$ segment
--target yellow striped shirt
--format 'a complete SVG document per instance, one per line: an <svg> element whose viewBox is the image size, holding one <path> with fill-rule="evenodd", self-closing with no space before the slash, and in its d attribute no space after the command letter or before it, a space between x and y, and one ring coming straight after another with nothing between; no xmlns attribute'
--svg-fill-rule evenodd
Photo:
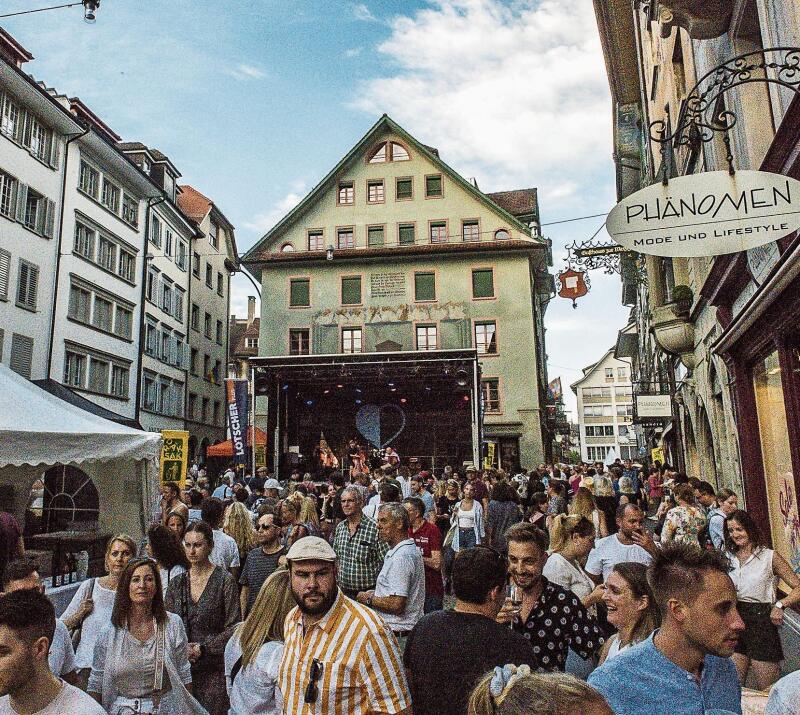
<svg viewBox="0 0 800 715"><path fill-rule="evenodd" d="M411 709L411 699L397 640L380 617L372 610L346 597L339 591L335 602L326 615L304 633L303 615L296 606L289 614L285 622L285 646L278 674L278 684L283 695L285 715L368 715L372 713L400 713ZM309 682L311 665L314 657L322 663L322 673L317 682L318 696L315 703L306 704L303 699Z"/></svg>

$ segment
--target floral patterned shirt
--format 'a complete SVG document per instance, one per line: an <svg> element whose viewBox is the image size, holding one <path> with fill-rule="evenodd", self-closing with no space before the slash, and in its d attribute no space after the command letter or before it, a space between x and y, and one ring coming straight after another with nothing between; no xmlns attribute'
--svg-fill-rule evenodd
<svg viewBox="0 0 800 715"><path fill-rule="evenodd" d="M698 535L706 524L706 516L696 507L687 507L679 505L670 509L667 513L662 534L662 540L688 544L699 545Z"/></svg>

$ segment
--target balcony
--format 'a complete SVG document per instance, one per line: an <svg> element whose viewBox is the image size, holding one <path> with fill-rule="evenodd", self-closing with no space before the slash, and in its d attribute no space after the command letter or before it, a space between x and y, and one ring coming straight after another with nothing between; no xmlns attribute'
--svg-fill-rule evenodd
<svg viewBox="0 0 800 715"><path fill-rule="evenodd" d="M696 362L694 354L694 326L687 314L677 313L672 303L666 305L652 308L651 315L651 325L656 341L668 353L679 356L681 360L688 369L693 369Z"/></svg>
<svg viewBox="0 0 800 715"><path fill-rule="evenodd" d="M725 33L729 28L733 12L733 0L659 0L659 20L663 37L668 37L673 26L678 26L684 28L693 40L713 39Z"/></svg>

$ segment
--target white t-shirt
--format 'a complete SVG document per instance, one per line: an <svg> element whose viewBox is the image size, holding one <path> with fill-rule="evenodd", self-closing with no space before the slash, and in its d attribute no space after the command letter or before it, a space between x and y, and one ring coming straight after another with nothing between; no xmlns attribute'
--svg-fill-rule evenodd
<svg viewBox="0 0 800 715"><path fill-rule="evenodd" d="M52 673L58 677L69 674L75 670L75 654L70 634L66 626L60 619L56 619L56 626L53 641L50 647L48 659L49 665Z"/></svg>
<svg viewBox="0 0 800 715"><path fill-rule="evenodd" d="M76 669L91 668L92 664L95 644L99 633L106 624L110 622L116 595L116 591L101 586L98 579L90 579L83 582L74 595L72 600L60 618L65 620L76 613L84 599L91 597L93 601L93 610L83 621L81 632L80 641L75 652L75 665ZM89 590L92 585L91 595Z"/></svg>
<svg viewBox="0 0 800 715"><path fill-rule="evenodd" d="M283 642L272 641L262 645L254 661L247 666L240 669L232 685L230 677L233 667L243 654L238 631L226 644L224 658L226 685L230 700L229 715L280 715L283 708L283 700L281 692L277 685L278 671L284 648Z"/></svg>
<svg viewBox="0 0 800 715"><path fill-rule="evenodd" d="M777 681L770 691L770 695L764 713L766 715L798 715L797 704L800 703L800 671L795 671Z"/></svg>
<svg viewBox="0 0 800 715"><path fill-rule="evenodd" d="M228 570L234 567L240 567L240 561L238 548L235 540L220 529L213 529L214 544L209 559L212 563Z"/></svg>
<svg viewBox="0 0 800 715"><path fill-rule="evenodd" d="M63 685L62 690L49 705L33 714L36 715L106 715L105 711L101 705L95 701L92 697L73 686L62 681ZM20 715L10 706L10 695L0 696L0 715Z"/></svg>
<svg viewBox="0 0 800 715"><path fill-rule="evenodd" d="M387 552L383 566L378 576L374 593L375 598L396 595L408 598L403 612L398 615L388 613L375 609L393 631L411 630L423 614L425 595L425 581L423 560L413 539L406 539Z"/></svg>
<svg viewBox="0 0 800 715"><path fill-rule="evenodd" d="M626 562L636 562L649 566L652 561L651 555L642 547L636 544L626 545L620 542L616 533L597 541L589 555L585 568L586 573L597 576L601 575L604 583L616 564Z"/></svg>
<svg viewBox="0 0 800 715"><path fill-rule="evenodd" d="M595 584L583 570L568 560L559 553L553 553L548 558L543 569L543 576L550 581L575 594L579 599L583 599L594 590Z"/></svg>

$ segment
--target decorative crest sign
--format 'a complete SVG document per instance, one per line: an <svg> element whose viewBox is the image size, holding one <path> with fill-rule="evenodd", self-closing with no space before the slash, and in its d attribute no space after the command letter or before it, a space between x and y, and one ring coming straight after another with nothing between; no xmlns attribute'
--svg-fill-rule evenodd
<svg viewBox="0 0 800 715"><path fill-rule="evenodd" d="M588 280L585 276L585 272L581 271L576 271L569 266L565 271L561 272L557 277L559 285L558 295L569 300L572 300L573 308L577 308L576 299L585 296L589 290L589 285Z"/></svg>

